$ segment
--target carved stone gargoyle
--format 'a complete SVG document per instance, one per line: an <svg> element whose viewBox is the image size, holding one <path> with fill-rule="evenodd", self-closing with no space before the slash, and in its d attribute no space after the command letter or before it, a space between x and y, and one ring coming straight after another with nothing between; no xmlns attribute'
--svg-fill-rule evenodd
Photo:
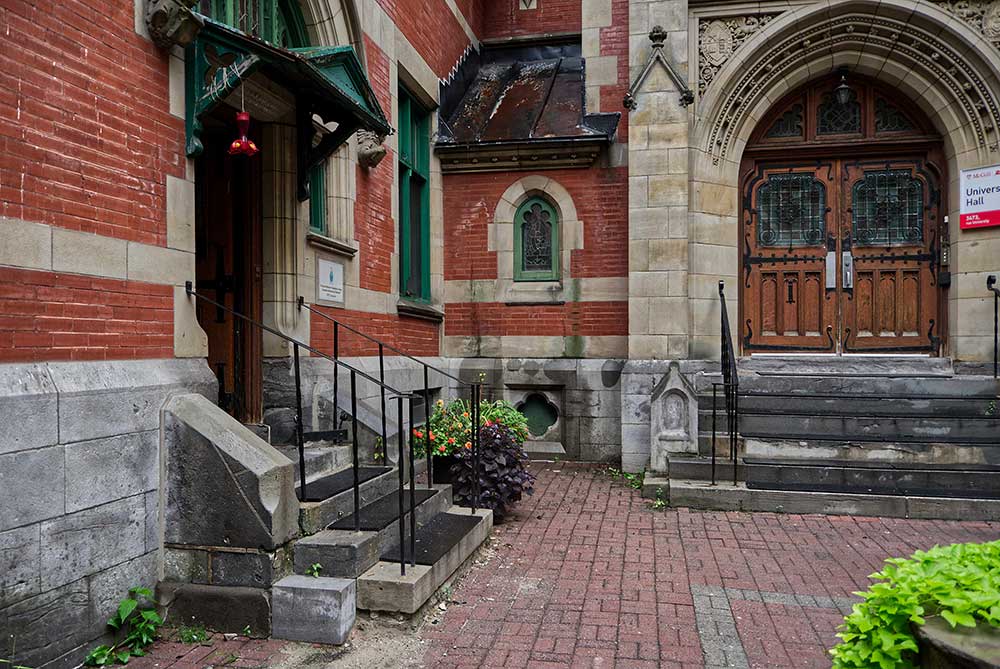
<svg viewBox="0 0 1000 669"><path fill-rule="evenodd" d="M385 156L387 152L383 144L386 138L368 130L359 130L357 133L358 145L358 161L360 165L366 168L373 168L378 165Z"/></svg>
<svg viewBox="0 0 1000 669"><path fill-rule="evenodd" d="M697 452L698 426L697 396L689 381L682 375L678 362L674 361L670 363L668 371L655 387L652 393L650 409L651 413L650 434L650 469L655 472L666 473L668 469L668 459L670 455L681 453L693 453Z"/></svg>
<svg viewBox="0 0 1000 669"><path fill-rule="evenodd" d="M162 48L168 49L176 45L184 47L191 43L203 26L203 20L191 10L198 0L146 0L146 23L151 38L156 45Z"/></svg>

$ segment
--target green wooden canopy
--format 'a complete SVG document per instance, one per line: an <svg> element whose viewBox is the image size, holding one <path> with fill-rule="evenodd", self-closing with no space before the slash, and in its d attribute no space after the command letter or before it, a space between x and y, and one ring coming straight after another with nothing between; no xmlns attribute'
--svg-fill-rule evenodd
<svg viewBox="0 0 1000 669"><path fill-rule="evenodd" d="M300 198L308 198L308 189L304 182L309 168L326 158L360 128L384 136L391 134L392 129L376 98L353 47L312 47L288 49L274 46L207 17L200 17L205 22L196 39L186 47L186 153L190 158L202 153L202 117L214 109L247 78L258 72L289 91L296 99L299 153ZM312 140L315 130L312 118L315 113L327 123L336 122L337 128L314 147Z"/></svg>

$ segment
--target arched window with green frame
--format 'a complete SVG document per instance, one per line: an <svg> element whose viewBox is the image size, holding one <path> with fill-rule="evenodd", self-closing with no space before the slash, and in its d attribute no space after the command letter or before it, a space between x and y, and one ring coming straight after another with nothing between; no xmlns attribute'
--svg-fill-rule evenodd
<svg viewBox="0 0 1000 669"><path fill-rule="evenodd" d="M553 206L543 197L533 196L526 200L517 210L514 223L514 280L519 281L551 281L560 279L560 242L558 214Z"/></svg>
<svg viewBox="0 0 1000 669"><path fill-rule="evenodd" d="M293 48L310 46L305 21L297 0L199 0L198 11L202 14L220 22L243 31L261 40L280 47Z"/></svg>

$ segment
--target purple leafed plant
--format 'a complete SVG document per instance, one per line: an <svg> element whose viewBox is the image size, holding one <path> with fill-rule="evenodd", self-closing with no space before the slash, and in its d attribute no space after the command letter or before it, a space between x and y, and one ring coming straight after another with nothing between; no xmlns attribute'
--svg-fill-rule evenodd
<svg viewBox="0 0 1000 669"><path fill-rule="evenodd" d="M487 422L480 430L479 461L479 487L477 507L493 509L495 521L500 522L510 513L512 505L521 499L524 494L532 494L535 477L527 471L528 456L521 445L515 440L513 432L504 424ZM453 492L457 503L471 508L476 493L474 485L474 462L472 449L462 448L453 453L457 461L451 468Z"/></svg>

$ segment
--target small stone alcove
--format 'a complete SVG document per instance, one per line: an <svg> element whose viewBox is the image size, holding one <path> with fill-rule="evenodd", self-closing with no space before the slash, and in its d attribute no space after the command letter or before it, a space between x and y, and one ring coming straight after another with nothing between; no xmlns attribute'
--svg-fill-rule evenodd
<svg viewBox="0 0 1000 669"><path fill-rule="evenodd" d="M650 407L650 469L655 472L667 473L669 459L670 454L687 453L697 452L698 422L697 396L690 383L681 372L677 361L671 363L668 371L653 390Z"/></svg>

